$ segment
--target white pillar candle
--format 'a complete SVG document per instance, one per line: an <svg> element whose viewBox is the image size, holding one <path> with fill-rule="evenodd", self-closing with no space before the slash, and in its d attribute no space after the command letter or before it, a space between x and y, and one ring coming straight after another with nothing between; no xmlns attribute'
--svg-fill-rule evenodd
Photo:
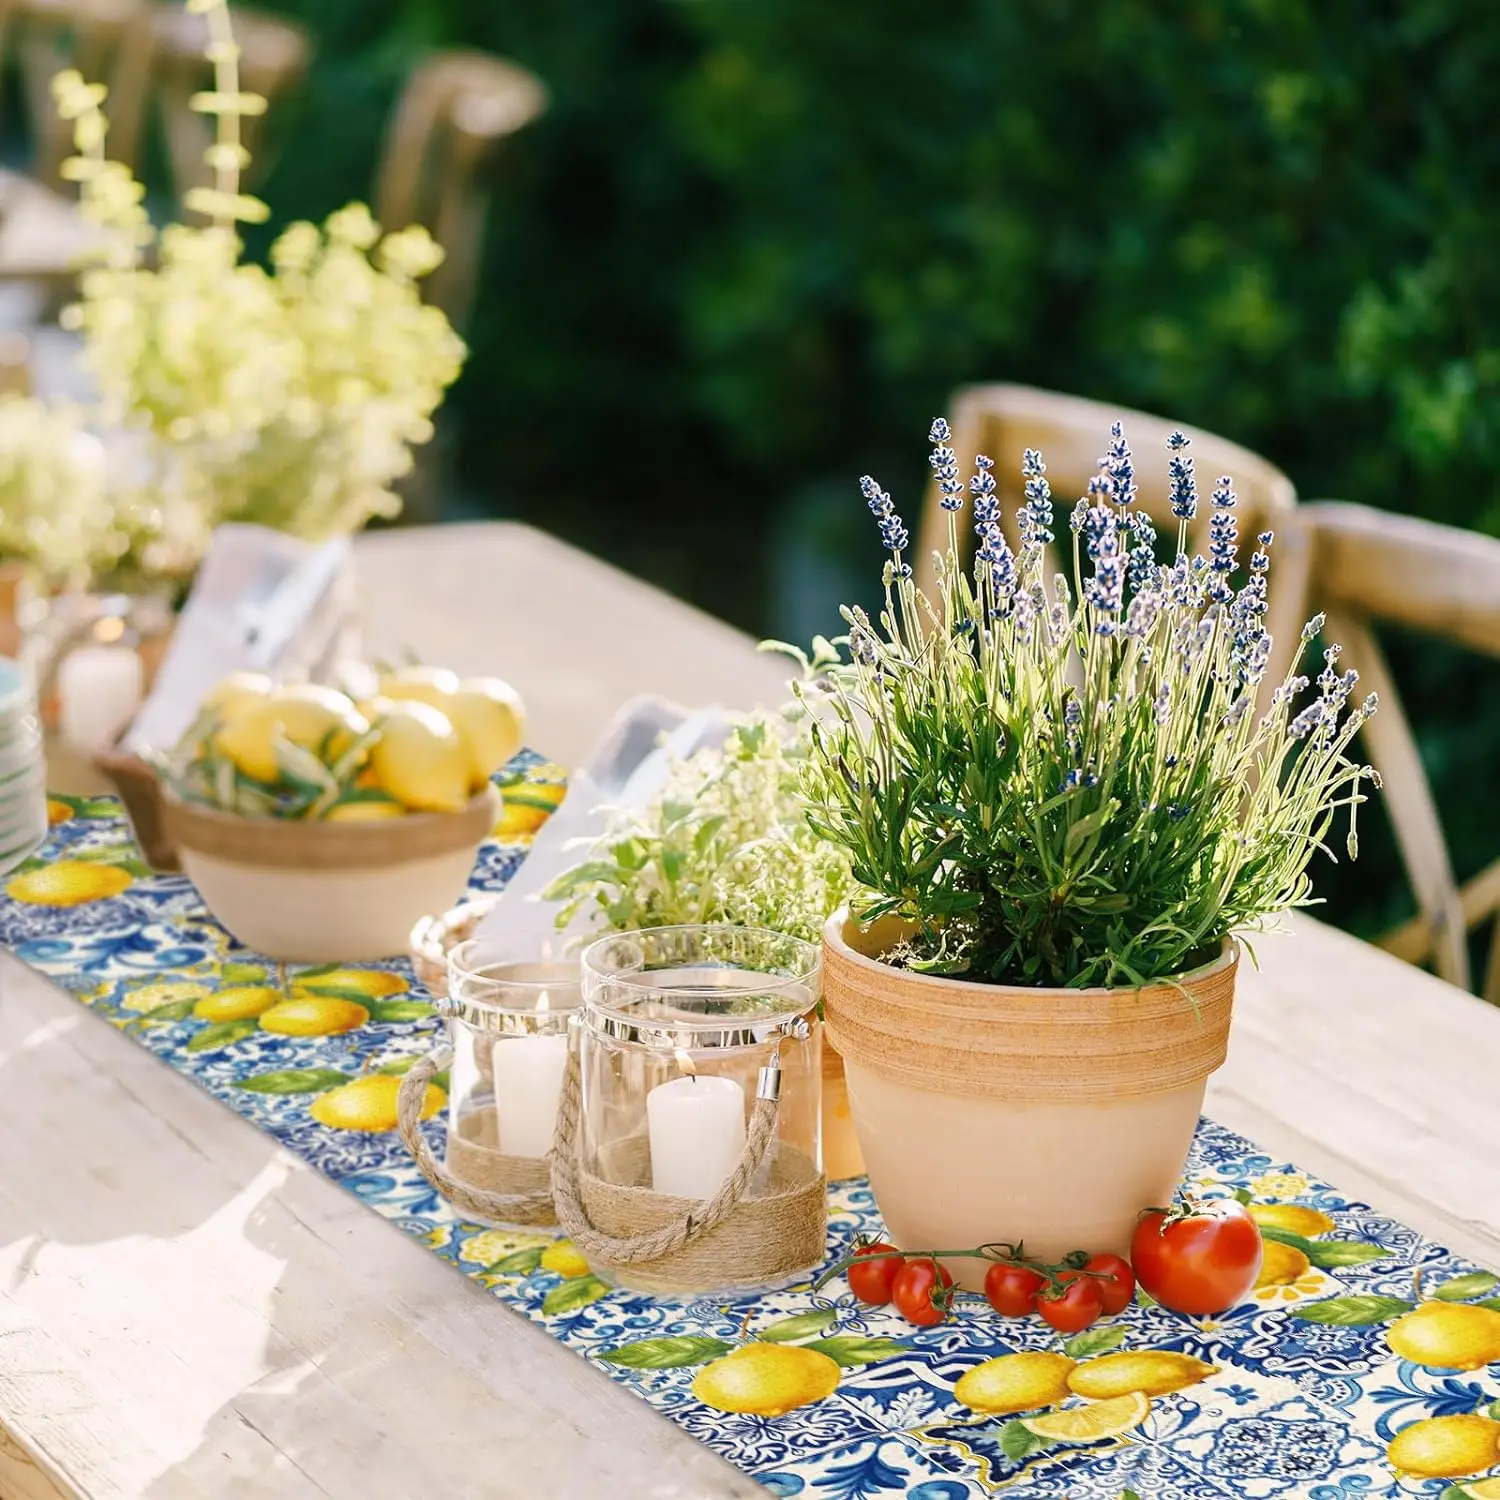
<svg viewBox="0 0 1500 1500"><path fill-rule="evenodd" d="M646 1098L653 1190L660 1194L697 1200L711 1198L734 1168L746 1145L744 1093L740 1084L728 1078L690 1075L673 1079L651 1090Z"/></svg>
<svg viewBox="0 0 1500 1500"><path fill-rule="evenodd" d="M125 646L91 645L72 650L60 663L57 680L61 734L65 742L82 752L95 753L110 746L132 719L141 702L144 683L142 663L134 648Z"/></svg>
<svg viewBox="0 0 1500 1500"><path fill-rule="evenodd" d="M503 1155L534 1159L544 1158L552 1144L562 1084L568 1058L568 1038L560 1033L501 1037L494 1042L492 1058L497 1126L498 1149Z"/></svg>

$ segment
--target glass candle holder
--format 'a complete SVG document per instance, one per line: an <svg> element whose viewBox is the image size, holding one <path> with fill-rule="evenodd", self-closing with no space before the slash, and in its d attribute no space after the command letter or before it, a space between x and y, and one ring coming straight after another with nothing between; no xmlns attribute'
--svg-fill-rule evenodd
<svg viewBox="0 0 1500 1500"><path fill-rule="evenodd" d="M577 1117L570 1160L582 1224L569 1224L561 1195L558 1214L597 1272L627 1286L662 1294L727 1292L786 1285L811 1271L823 1258L827 1211L820 1138L821 1034L816 1014L822 955L815 946L768 931L722 926L684 926L616 934L591 944L582 958L584 1005L579 1039ZM718 1202L718 1223L705 1226L707 1208Z"/></svg>
<svg viewBox="0 0 1500 1500"><path fill-rule="evenodd" d="M569 1058L569 1021L581 1005L580 975L577 963L487 964L479 959L473 940L457 945L449 955L447 995L440 1005L448 1017L452 1052L448 1109L447 1171L453 1178L482 1194L535 1197L548 1205L511 1220L490 1213L486 1221L534 1227L556 1223L550 1211L549 1163L562 1085Z"/></svg>

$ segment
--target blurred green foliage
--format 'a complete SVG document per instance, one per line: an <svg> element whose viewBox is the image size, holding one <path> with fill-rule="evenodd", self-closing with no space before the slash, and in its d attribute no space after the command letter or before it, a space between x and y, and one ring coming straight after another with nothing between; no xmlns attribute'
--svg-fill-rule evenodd
<svg viewBox="0 0 1500 1500"><path fill-rule="evenodd" d="M822 532L826 549L876 546L852 480L869 469L915 506L922 433L953 387L977 379L1021 379L1166 413L1245 442L1285 467L1307 497L1326 493L1500 532L1500 284L1490 271L1500 216L1500 133L1493 128L1493 80L1500 75L1500 7L1459 0L984 0L941 6L904 0L556 0L282 0L320 34L320 50L297 136L267 191L279 214L318 213L366 188L389 101L421 47L471 44L516 58L547 80L554 106L505 156L468 369L452 401L463 424L460 473L493 509L534 519L757 629L771 626L769 538ZM1500 740L1496 695L1453 705L1463 675L1445 666L1411 686L1446 806L1459 815ZM848 496L846 522L802 520L835 482ZM1457 816L1459 865L1473 866L1489 831ZM1361 871L1394 888L1389 848L1373 843Z"/></svg>

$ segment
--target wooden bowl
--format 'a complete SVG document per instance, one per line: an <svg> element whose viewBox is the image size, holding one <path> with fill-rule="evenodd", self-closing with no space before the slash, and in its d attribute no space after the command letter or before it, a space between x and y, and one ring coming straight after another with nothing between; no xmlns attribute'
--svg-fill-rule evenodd
<svg viewBox="0 0 1500 1500"><path fill-rule="evenodd" d="M414 923L425 914L451 907L465 890L478 850L498 818L500 802L494 787L487 787L458 812L412 814L383 821L335 823L245 817L182 801L163 786L161 808L165 834L213 916L243 945L276 960L308 963L369 961L404 953Z"/></svg>

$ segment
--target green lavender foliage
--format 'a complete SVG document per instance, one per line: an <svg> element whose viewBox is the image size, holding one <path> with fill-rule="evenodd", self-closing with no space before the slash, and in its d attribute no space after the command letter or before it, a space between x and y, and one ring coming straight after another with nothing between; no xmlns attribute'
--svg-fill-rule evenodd
<svg viewBox="0 0 1500 1500"><path fill-rule="evenodd" d="M561 874L544 892L544 899L560 901L559 927L586 906L602 909L609 927L618 930L681 924L719 923L766 928L807 941L818 941L826 919L849 899L853 886L848 853L818 837L808 825L798 785L810 742L806 717L794 707L788 711L755 714L738 719L722 746L706 749L674 765L662 793L644 810L621 810L613 815L607 835L586 861Z"/></svg>
<svg viewBox="0 0 1500 1500"><path fill-rule="evenodd" d="M978 549L972 569L961 563L954 527L939 565L936 602L917 590L902 552L907 538L887 495L868 477L862 487L893 555L885 567L885 608L878 623L858 608L846 610L848 659L800 691L815 715L805 783L814 829L849 852L855 878L877 895L859 905L863 917L895 914L919 924L916 935L895 957L915 969L1003 983L1080 986L1146 982L1175 975L1212 956L1224 938L1312 900L1308 866L1343 806L1350 808L1349 853L1355 853L1353 811L1372 772L1345 753L1376 702L1346 707L1357 674L1339 671L1332 646L1313 690L1296 668L1256 707L1272 642L1263 625L1271 533L1261 533L1246 577L1236 589L1234 494L1227 477L1213 490L1210 557L1186 554L1187 523L1197 511L1196 482L1181 434L1172 439L1173 505L1180 524L1174 560L1156 563L1151 525L1135 508L1130 452L1117 423L1098 475L1070 518L1077 596L1063 575L1044 580L1053 513L1040 454L1026 453L1018 556L1002 536L990 460L980 457L971 483ZM946 423L936 422L931 462L950 514L965 502ZM1302 633L1303 654L1322 625L1317 618Z"/></svg>

